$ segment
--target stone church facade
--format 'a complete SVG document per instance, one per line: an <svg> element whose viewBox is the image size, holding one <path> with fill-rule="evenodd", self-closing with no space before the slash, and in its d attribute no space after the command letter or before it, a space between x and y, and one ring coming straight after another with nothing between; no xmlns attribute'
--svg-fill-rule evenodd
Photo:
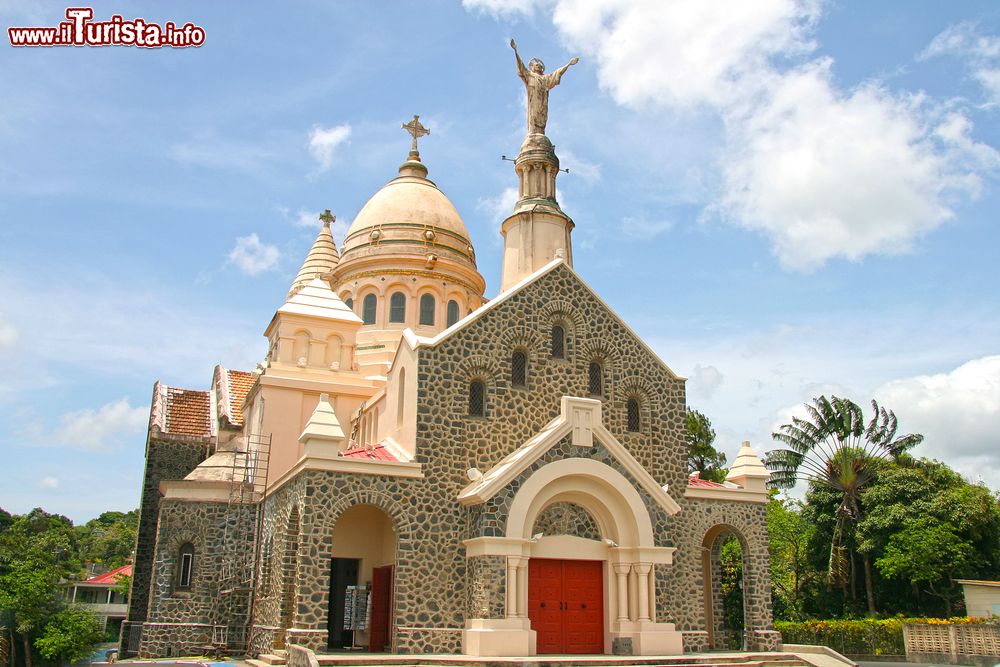
<svg viewBox="0 0 1000 667"><path fill-rule="evenodd" d="M720 546L730 536L739 540L743 557L744 648L776 650L780 638L772 629L766 523L767 471L746 442L723 485L687 475L685 383L594 293L572 267L571 220L558 205L555 188L559 160L544 134L529 134L515 163L520 199L501 229L505 241L502 291L487 303L468 232L458 212L427 175L416 145L424 130L416 117L406 127L414 137L408 159L358 214L339 249L332 238L329 214L286 299L267 326L268 355L252 374L218 367L208 392L155 386L131 606L123 634L123 650L143 657L192 654L214 646L260 654L297 644L321 653L353 650L400 653L523 656L551 653L665 655L727 647L720 583Z"/></svg>

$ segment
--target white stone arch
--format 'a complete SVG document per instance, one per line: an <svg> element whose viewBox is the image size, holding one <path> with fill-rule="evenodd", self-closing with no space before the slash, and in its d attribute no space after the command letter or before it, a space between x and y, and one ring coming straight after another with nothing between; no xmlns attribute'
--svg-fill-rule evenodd
<svg viewBox="0 0 1000 667"><path fill-rule="evenodd" d="M592 514L604 538L612 540L620 547L654 547L652 522L648 510L634 486L622 473L599 461L581 458L570 458L549 463L538 470L525 481L515 496L508 515L506 536L513 538L529 539L536 519L541 512L552 503L561 501L574 502Z"/></svg>

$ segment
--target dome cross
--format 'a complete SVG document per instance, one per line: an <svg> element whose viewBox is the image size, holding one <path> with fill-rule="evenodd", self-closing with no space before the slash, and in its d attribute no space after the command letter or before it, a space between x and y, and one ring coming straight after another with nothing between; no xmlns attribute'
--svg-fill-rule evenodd
<svg viewBox="0 0 1000 667"><path fill-rule="evenodd" d="M418 138L429 135L431 131L419 122L419 115L414 115L412 120L408 123L401 124L401 128L407 131L412 137L411 154L418 154Z"/></svg>

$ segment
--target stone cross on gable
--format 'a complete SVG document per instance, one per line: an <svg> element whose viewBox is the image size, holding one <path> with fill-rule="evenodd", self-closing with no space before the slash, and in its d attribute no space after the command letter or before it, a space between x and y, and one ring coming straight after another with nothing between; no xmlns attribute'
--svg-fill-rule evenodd
<svg viewBox="0 0 1000 667"><path fill-rule="evenodd" d="M323 213L319 215L319 221L323 222L324 226L328 226L336 221L336 216L331 213L330 209L325 209Z"/></svg>
<svg viewBox="0 0 1000 667"><path fill-rule="evenodd" d="M401 124L402 129L406 130L412 137L412 141L411 152L416 153L418 149L417 145L417 141L419 137L430 135L430 130L419 123L419 115L414 115L413 119L408 123Z"/></svg>

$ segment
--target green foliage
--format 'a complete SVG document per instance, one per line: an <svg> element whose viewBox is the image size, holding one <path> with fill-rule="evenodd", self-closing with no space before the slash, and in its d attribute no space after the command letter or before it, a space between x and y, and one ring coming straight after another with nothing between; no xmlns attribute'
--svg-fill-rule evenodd
<svg viewBox="0 0 1000 667"><path fill-rule="evenodd" d="M726 461L726 455L716 450L714 446L716 435L709 419L701 412L689 409L686 416L688 453L688 472L699 472L702 479L720 483L724 481L726 473L725 465Z"/></svg>
<svg viewBox="0 0 1000 667"><path fill-rule="evenodd" d="M721 577L721 585L723 597L724 626L726 631L729 649L739 650L743 648L745 617L743 589L743 556L742 547L738 539L734 537L725 541L722 547L720 555Z"/></svg>
<svg viewBox="0 0 1000 667"><path fill-rule="evenodd" d="M854 655L905 655L903 638L902 619L862 619L860 620L812 620L801 622L791 622L779 621L775 622L775 629L780 632L784 643L828 646L843 654Z"/></svg>
<svg viewBox="0 0 1000 667"><path fill-rule="evenodd" d="M74 662L84 658L90 654L94 646L102 641L104 637L100 624L93 614L77 606L69 606L56 614L50 619L40 636L35 641L35 646L43 657L54 662L59 661Z"/></svg>
<svg viewBox="0 0 1000 667"><path fill-rule="evenodd" d="M19 644L25 647L33 646L44 659L54 661L69 661L86 655L92 645L103 638L98 624L85 610L67 606L64 597L65 584L83 577L85 561L99 561L112 568L124 564L134 545L137 513L108 512L83 526L75 527L68 518L36 508L23 516L11 515L0 510L0 619L20 637ZM30 667L33 655L24 655L25 664Z"/></svg>
<svg viewBox="0 0 1000 667"><path fill-rule="evenodd" d="M802 517L802 502L778 498L776 491L772 491L767 510L767 516L772 597L775 618L802 620L805 616L806 597L821 579L820 575L812 566L809 559L809 542L816 528Z"/></svg>

